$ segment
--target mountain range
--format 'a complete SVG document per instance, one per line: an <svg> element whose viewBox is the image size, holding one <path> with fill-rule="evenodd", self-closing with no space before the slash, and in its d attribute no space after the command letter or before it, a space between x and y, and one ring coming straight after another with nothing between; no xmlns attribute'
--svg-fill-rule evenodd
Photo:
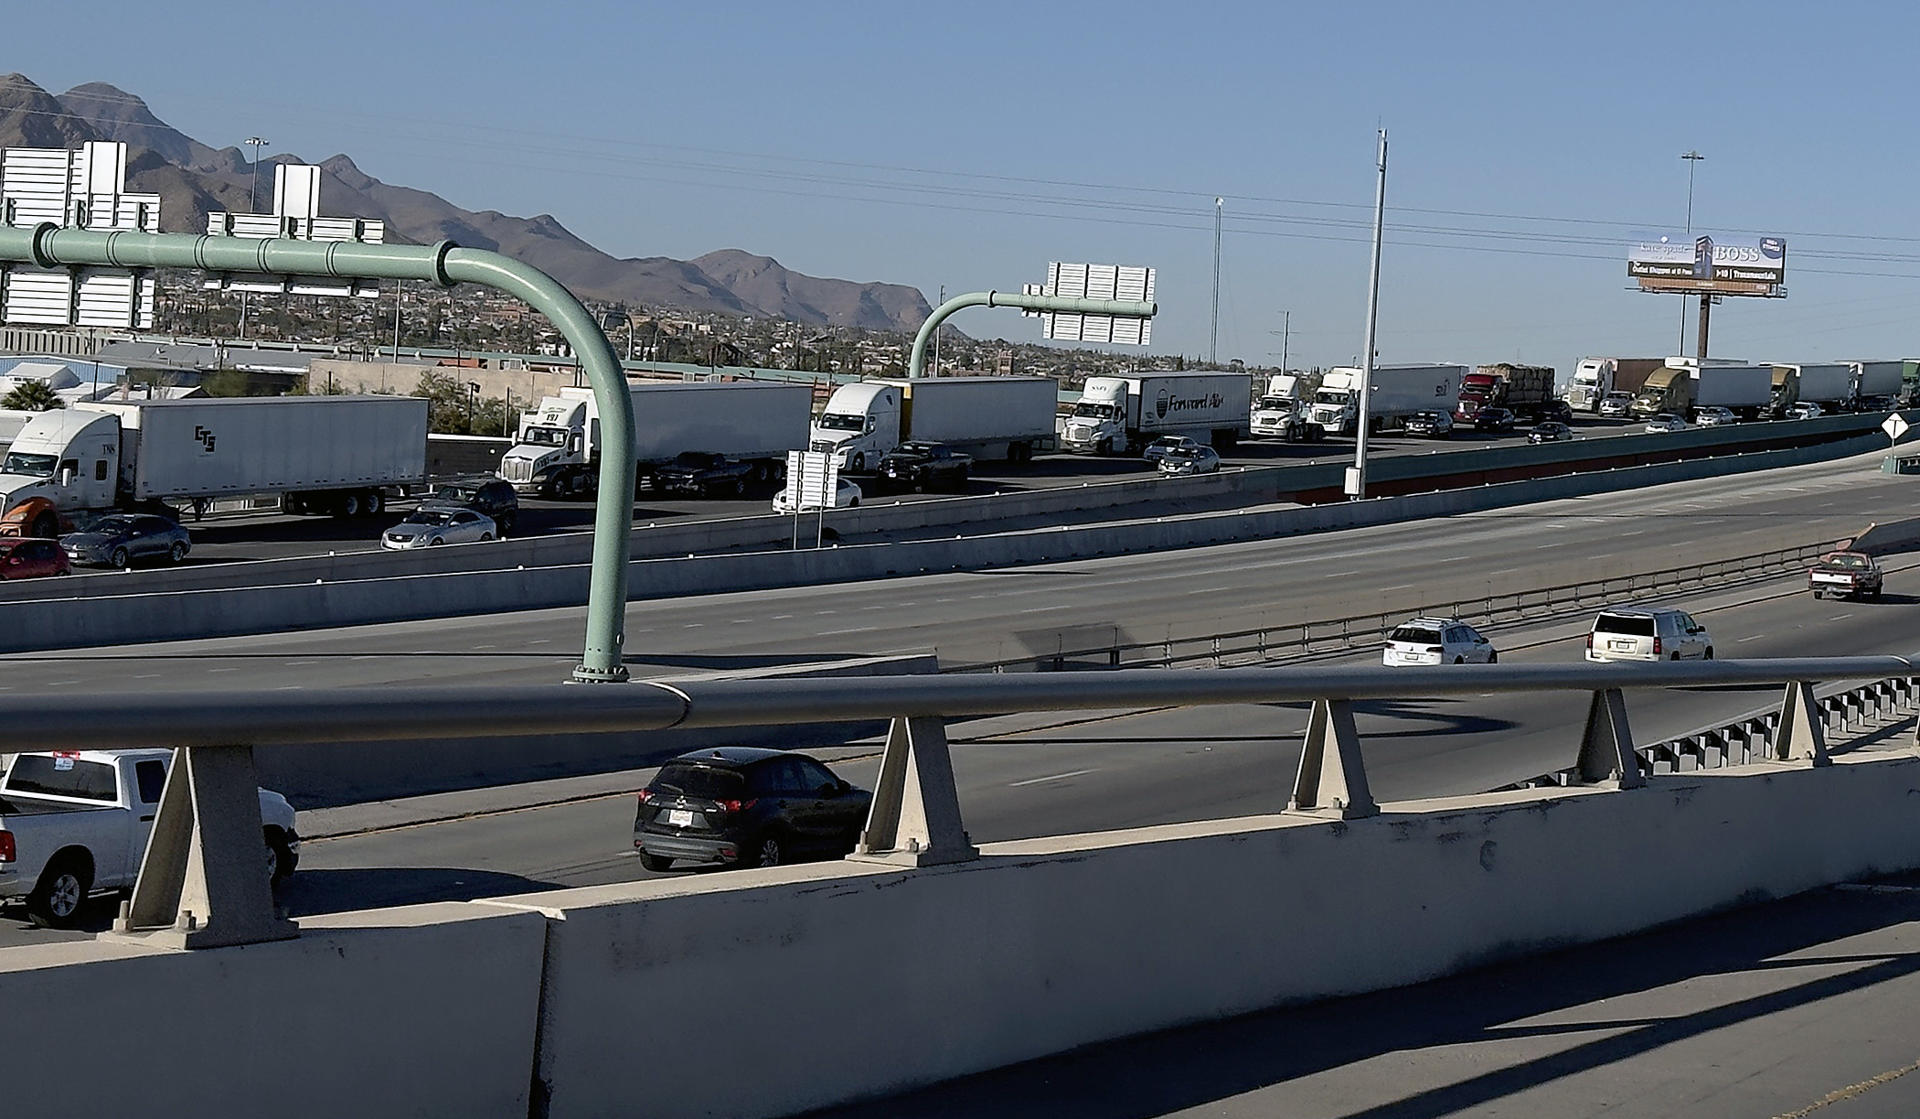
<svg viewBox="0 0 1920 1119"><path fill-rule="evenodd" d="M321 160L323 209L327 214L383 220L388 241L425 244L448 238L461 246L497 251L548 272L580 297L636 307L759 316L811 324L914 331L932 310L921 292L910 286L813 277L790 270L771 258L728 248L685 261L662 257L617 258L580 239L549 214L526 217L463 209L428 191L385 183L361 171L346 154ZM56 97L18 73L0 76L0 147L75 148L90 140L124 141L128 146L128 190L160 195L161 229L168 232L204 232L209 211L248 212L255 168L239 147L212 148L163 123L140 98L105 83L86 83ZM271 162L303 162L289 154L264 162L259 169L262 192L271 192Z"/></svg>

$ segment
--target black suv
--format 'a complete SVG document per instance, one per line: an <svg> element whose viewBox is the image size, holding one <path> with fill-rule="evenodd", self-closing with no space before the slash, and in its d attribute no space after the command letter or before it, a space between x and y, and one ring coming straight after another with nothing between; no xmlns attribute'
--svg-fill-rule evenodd
<svg viewBox="0 0 1920 1119"><path fill-rule="evenodd" d="M674 861L772 867L806 854L838 856L851 852L867 817L872 795L840 779L819 761L799 753L749 747L722 747L691 752L669 761L639 795L632 843L647 871L666 871Z"/></svg>
<svg viewBox="0 0 1920 1119"><path fill-rule="evenodd" d="M972 456L953 450L942 442L908 441L883 457L876 470L878 477L887 483L917 489L941 487L957 490L965 490L972 465Z"/></svg>
<svg viewBox="0 0 1920 1119"><path fill-rule="evenodd" d="M420 502L421 508L464 508L484 515L494 520L500 537L511 535L515 526L519 509L518 497L511 484L504 480L490 477L473 477L454 480L440 484L431 496Z"/></svg>
<svg viewBox="0 0 1920 1119"><path fill-rule="evenodd" d="M1474 428L1478 432L1509 433L1514 431L1516 422L1515 413L1503 407L1483 407L1474 416Z"/></svg>
<svg viewBox="0 0 1920 1119"><path fill-rule="evenodd" d="M736 497L743 496L758 472L755 463L731 459L722 455L703 452L683 452L655 472L655 485L659 490L694 493L704 498L720 493L729 493Z"/></svg>

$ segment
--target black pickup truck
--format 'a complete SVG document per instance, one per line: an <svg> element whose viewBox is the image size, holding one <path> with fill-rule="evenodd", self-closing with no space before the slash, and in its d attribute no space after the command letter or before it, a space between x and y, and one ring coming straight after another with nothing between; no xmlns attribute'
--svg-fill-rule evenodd
<svg viewBox="0 0 1920 1119"><path fill-rule="evenodd" d="M707 497L723 494L742 497L757 474L756 464L750 462L733 460L721 455L701 452L684 452L655 471L654 480L657 489L667 492L685 492Z"/></svg>
<svg viewBox="0 0 1920 1119"><path fill-rule="evenodd" d="M888 485L914 489L944 488L963 491L968 481L972 463L971 456L953 450L944 444L932 442L910 441L883 457L876 471L878 479Z"/></svg>

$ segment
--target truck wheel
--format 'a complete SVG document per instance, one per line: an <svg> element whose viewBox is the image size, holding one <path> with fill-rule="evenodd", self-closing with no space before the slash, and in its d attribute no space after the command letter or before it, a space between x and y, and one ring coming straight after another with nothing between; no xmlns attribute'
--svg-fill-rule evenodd
<svg viewBox="0 0 1920 1119"><path fill-rule="evenodd" d="M377 491L370 491L364 496L363 511L368 516L378 515L384 508L384 495Z"/></svg>
<svg viewBox="0 0 1920 1119"><path fill-rule="evenodd" d="M27 899L27 908L30 920L37 926L61 929L72 928L78 923L78 915L91 888L93 873L90 859L75 853L60 853L45 869L38 883Z"/></svg>
<svg viewBox="0 0 1920 1119"><path fill-rule="evenodd" d="M188 553L188 549L185 543L176 541L169 550L169 562L176 566L183 563Z"/></svg>
<svg viewBox="0 0 1920 1119"><path fill-rule="evenodd" d="M744 479L736 479L732 487L732 493L735 498L739 498L744 497L746 490L746 483Z"/></svg>
<svg viewBox="0 0 1920 1119"><path fill-rule="evenodd" d="M1102 439L1096 444L1095 451L1096 454L1103 457L1113 455L1113 444L1111 439Z"/></svg>
<svg viewBox="0 0 1920 1119"><path fill-rule="evenodd" d="M292 876L297 864L297 856L280 828L268 827L263 830L267 849L270 886L277 886Z"/></svg>
<svg viewBox="0 0 1920 1119"><path fill-rule="evenodd" d="M58 517L50 511L45 511L35 516L32 523L31 535L37 538L48 539L57 538L59 526Z"/></svg>
<svg viewBox="0 0 1920 1119"><path fill-rule="evenodd" d="M351 518L359 516L361 512L361 505L359 495L352 493L348 493L339 499L337 507L340 516Z"/></svg>
<svg viewBox="0 0 1920 1119"><path fill-rule="evenodd" d="M849 472L854 473L862 473L865 471L866 461L863 453L855 453L849 461Z"/></svg>
<svg viewBox="0 0 1920 1119"><path fill-rule="evenodd" d="M130 557L128 551L125 547L119 547L114 549L109 558L109 562L112 567L123 570L128 569L130 562Z"/></svg>

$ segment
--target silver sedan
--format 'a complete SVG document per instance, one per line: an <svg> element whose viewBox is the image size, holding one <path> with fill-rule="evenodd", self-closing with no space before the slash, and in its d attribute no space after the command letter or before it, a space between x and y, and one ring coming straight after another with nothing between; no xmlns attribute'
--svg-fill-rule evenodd
<svg viewBox="0 0 1920 1119"><path fill-rule="evenodd" d="M381 547L387 550L400 550L449 544L494 540L498 534L496 524L491 518L468 509L424 508L415 511L399 524L383 533Z"/></svg>

